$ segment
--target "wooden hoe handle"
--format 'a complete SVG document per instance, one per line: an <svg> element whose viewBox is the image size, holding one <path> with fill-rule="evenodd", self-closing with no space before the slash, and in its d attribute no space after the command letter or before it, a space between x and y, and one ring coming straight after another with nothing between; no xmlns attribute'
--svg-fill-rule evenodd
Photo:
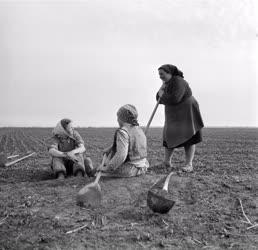
<svg viewBox="0 0 258 250"><path fill-rule="evenodd" d="M149 129L151 123L155 114L157 109L160 102L160 98L159 98L156 104L149 120L147 125L145 129L145 134L146 136Z"/></svg>
<svg viewBox="0 0 258 250"><path fill-rule="evenodd" d="M97 184L101 176L101 172L100 170L97 174L96 178L94 182L94 184ZM107 157L105 153L104 155L101 163L101 167L103 167Z"/></svg>
<svg viewBox="0 0 258 250"><path fill-rule="evenodd" d="M22 161L22 160L27 158L35 154L35 152L32 153L28 155L13 161L9 162L5 164L6 167L10 166L20 161Z"/></svg>

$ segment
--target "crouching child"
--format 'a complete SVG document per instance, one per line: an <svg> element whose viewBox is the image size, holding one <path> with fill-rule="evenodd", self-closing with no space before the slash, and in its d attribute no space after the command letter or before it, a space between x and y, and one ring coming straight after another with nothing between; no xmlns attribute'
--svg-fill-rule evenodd
<svg viewBox="0 0 258 250"><path fill-rule="evenodd" d="M54 143L49 147L49 153L52 157L51 167L55 174L56 178L61 179L65 178L65 177L70 175L79 176L85 176L85 170L86 168L86 173L91 171L93 167L91 159L83 156L83 154L85 151L84 142L82 138L78 132L73 128L71 119L62 119L56 126L52 131Z"/></svg>
<svg viewBox="0 0 258 250"><path fill-rule="evenodd" d="M103 167L99 167L98 170L101 171L103 176L121 177L131 177L140 175L145 174L149 165L147 158L147 140L145 135L143 131L139 126L137 119L138 117L138 113L136 109L133 105L128 104L123 106L118 110L117 115L117 119L119 126L114 135L114 139L113 143L109 148L104 151L107 157Z"/></svg>

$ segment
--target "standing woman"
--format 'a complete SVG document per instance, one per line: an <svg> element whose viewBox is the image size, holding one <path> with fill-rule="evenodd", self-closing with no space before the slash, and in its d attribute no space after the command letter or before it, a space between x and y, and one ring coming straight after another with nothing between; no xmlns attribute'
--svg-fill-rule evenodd
<svg viewBox="0 0 258 250"><path fill-rule="evenodd" d="M165 104L165 123L163 131L163 145L165 148L165 158L164 162L167 167L172 167L171 162L172 155L175 148L184 147L186 161L182 171L189 172L193 172L193 167L192 163L195 152L195 145L203 140L202 139L201 130L204 126L200 112L198 103L192 95L192 91L188 84L184 79L183 73L174 65L167 64L162 66L158 69L160 78L164 82L155 99L160 100L160 104Z"/></svg>

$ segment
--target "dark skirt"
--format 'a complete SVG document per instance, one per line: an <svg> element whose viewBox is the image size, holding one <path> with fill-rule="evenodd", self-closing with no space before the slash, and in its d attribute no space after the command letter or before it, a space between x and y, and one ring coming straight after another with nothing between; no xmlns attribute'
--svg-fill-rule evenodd
<svg viewBox="0 0 258 250"><path fill-rule="evenodd" d="M193 138L197 132L201 130L204 126L199 108L198 101L197 103L196 99L192 96L187 99L181 103L176 105L165 105L165 123L163 131L163 141L165 141L168 148L175 148L187 142Z"/></svg>
<svg viewBox="0 0 258 250"><path fill-rule="evenodd" d="M202 141L202 133L200 129L199 131L198 131L188 140L183 143L176 146L173 148L178 148L182 147L189 146L199 143ZM166 141L163 141L163 146L167 148L168 148Z"/></svg>

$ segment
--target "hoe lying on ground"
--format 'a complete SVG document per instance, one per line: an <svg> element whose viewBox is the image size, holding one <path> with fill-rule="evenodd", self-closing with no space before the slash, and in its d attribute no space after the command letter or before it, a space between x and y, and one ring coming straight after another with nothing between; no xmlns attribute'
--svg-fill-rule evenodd
<svg viewBox="0 0 258 250"><path fill-rule="evenodd" d="M0 156L0 167L7 167L15 164L16 163L21 161L25 159L30 157L36 153L34 152L32 153L31 153L18 159L14 160L10 162L7 162L9 158L10 159L15 157L18 155L12 156L7 157L5 154L1 153Z"/></svg>
<svg viewBox="0 0 258 250"><path fill-rule="evenodd" d="M173 199L173 197L168 192L168 186L170 178L173 173L172 171L166 178L164 184L162 188L160 188L161 180L163 183L163 179L159 180L158 182L154 184L148 192L147 197L147 204L150 209L154 212L161 213L161 214L168 213L170 209L174 206L175 202Z"/></svg>
<svg viewBox="0 0 258 250"><path fill-rule="evenodd" d="M101 172L99 171L96 176L95 181L85 185L78 193L76 199L77 205L82 206L87 206L96 207L101 204L102 197L101 188L98 182L101 176ZM106 155L104 155L102 160L101 167L104 165L106 159Z"/></svg>

